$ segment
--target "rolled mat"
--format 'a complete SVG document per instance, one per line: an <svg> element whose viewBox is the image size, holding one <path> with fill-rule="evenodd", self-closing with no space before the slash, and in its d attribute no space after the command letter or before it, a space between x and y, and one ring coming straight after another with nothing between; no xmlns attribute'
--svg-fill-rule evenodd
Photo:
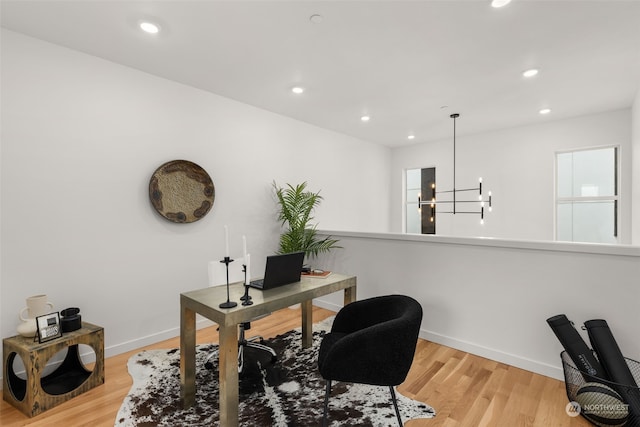
<svg viewBox="0 0 640 427"><path fill-rule="evenodd" d="M584 324L587 330L590 341L610 381L618 385L614 387L623 399L629 406L629 418L636 422L629 425L637 426L640 421L640 391L637 384L613 335L606 321L601 319L587 320Z"/></svg>
<svg viewBox="0 0 640 427"><path fill-rule="evenodd" d="M568 318L563 313L549 318L548 317L547 322L570 357L587 382L598 381L599 378L608 379L602 366L594 356L593 352L587 345Z"/></svg>

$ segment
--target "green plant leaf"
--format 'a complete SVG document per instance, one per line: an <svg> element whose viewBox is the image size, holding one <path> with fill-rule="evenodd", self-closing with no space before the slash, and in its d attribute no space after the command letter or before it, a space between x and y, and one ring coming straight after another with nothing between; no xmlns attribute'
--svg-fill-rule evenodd
<svg viewBox="0 0 640 427"><path fill-rule="evenodd" d="M307 256L316 256L320 253L327 252L334 248L341 248L337 244L339 240L333 239L329 236L322 239L317 238L316 224L311 224L314 209L318 206L323 199L319 192L305 191L308 183L304 182L295 186L288 184L284 187L279 187L274 180L273 185L279 206L278 219L286 230L281 234L278 253L288 253L300 251L304 251Z"/></svg>

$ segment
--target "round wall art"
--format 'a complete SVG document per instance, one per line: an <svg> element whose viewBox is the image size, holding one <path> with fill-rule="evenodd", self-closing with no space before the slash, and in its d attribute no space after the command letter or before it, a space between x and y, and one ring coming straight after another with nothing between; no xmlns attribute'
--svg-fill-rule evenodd
<svg viewBox="0 0 640 427"><path fill-rule="evenodd" d="M190 223L199 220L209 212L213 205L215 197L215 190L213 182L205 170L195 163L184 160L174 160L165 163L156 169L151 178L149 185L149 195L152 205L159 214L170 221L177 223Z"/></svg>

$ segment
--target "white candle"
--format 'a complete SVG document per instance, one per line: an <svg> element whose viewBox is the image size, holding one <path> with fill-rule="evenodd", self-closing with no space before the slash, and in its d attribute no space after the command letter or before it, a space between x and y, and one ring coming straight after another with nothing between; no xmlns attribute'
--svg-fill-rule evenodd
<svg viewBox="0 0 640 427"><path fill-rule="evenodd" d="M250 254L247 254L245 257L245 267L246 265L245 285L247 285L247 287L250 283Z"/></svg>
<svg viewBox="0 0 640 427"><path fill-rule="evenodd" d="M229 257L229 245L228 232L228 228L225 224L224 228L225 234L225 257Z"/></svg>
<svg viewBox="0 0 640 427"><path fill-rule="evenodd" d="M243 257L245 260L246 262L247 252L247 247L246 236L243 235L242 237L243 245Z"/></svg>

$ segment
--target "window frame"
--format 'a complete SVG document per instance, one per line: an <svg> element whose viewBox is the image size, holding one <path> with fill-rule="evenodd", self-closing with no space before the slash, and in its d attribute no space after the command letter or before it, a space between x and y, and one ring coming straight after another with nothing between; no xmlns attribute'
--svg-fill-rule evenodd
<svg viewBox="0 0 640 427"><path fill-rule="evenodd" d="M558 235L558 210L560 204L576 204L594 202L614 202L614 230L615 244L620 244L621 204L621 193L620 189L621 181L621 159L620 152L622 147L618 144L607 145L557 151L554 154L554 240L561 242L592 243L594 242L583 242L575 240L559 240ZM604 150L607 149L614 149L614 171L615 175L614 188L614 195L610 196L582 196L560 197L558 195L559 174L558 161L559 155L570 153L576 153L590 151Z"/></svg>
<svg viewBox="0 0 640 427"><path fill-rule="evenodd" d="M407 195L409 189L408 184L407 175L409 171L420 171L421 174L424 169L433 169L434 184L436 180L436 173L437 169L436 166L424 166L422 167L409 167L403 169L403 193L402 198L403 202L402 215L402 229L404 234L409 234L407 216L410 207L420 213L420 229L418 233L410 233L413 234L422 234L423 227L422 226L422 218L421 209L419 208L417 198L414 200L408 200ZM420 188L418 193L424 200L424 196ZM435 222L433 225L434 229L434 233L427 233L432 235L436 234L435 229Z"/></svg>

